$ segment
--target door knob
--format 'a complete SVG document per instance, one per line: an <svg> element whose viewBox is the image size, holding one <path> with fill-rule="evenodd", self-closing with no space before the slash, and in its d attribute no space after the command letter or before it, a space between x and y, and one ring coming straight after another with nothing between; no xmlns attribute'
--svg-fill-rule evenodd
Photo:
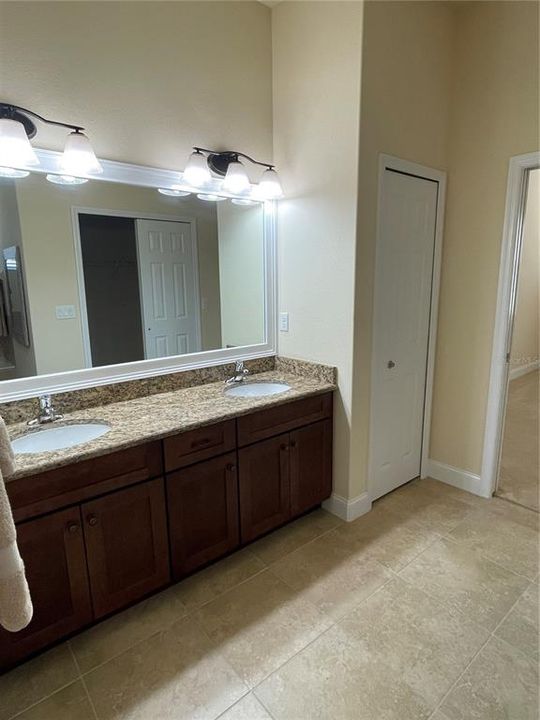
<svg viewBox="0 0 540 720"><path fill-rule="evenodd" d="M391 360L389 360L387 364L387 366L390 370L391 369L395 367L395 362Z"/></svg>

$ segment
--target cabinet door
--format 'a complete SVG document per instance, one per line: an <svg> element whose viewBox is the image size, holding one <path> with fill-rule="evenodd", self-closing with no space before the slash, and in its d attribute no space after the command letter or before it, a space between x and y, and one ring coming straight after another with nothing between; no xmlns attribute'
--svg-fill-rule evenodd
<svg viewBox="0 0 540 720"><path fill-rule="evenodd" d="M34 609L33 619L27 628L17 633L9 633L0 629L0 666L4 668L27 655L40 649L90 622L92 615L80 510L75 507L17 525L19 551L24 561Z"/></svg>
<svg viewBox="0 0 540 720"><path fill-rule="evenodd" d="M239 476L240 498L241 532L242 543L248 542L261 535L286 522L290 516L289 477L289 434L287 433L239 450Z"/></svg>
<svg viewBox="0 0 540 720"><path fill-rule="evenodd" d="M332 420L324 420L294 431L290 433L290 476L291 510L292 516L296 516L318 505L330 496L332 489Z"/></svg>
<svg viewBox="0 0 540 720"><path fill-rule="evenodd" d="M239 542L238 485L235 453L228 454L196 464L185 469L167 475L167 493L169 520L169 527L173 574L174 578L178 579L197 568L223 555L237 547Z"/></svg>
<svg viewBox="0 0 540 720"><path fill-rule="evenodd" d="M108 495L82 505L84 533L86 542L91 591L95 615L100 617L126 605L163 586L169 581L169 565L163 480L159 478Z"/></svg>

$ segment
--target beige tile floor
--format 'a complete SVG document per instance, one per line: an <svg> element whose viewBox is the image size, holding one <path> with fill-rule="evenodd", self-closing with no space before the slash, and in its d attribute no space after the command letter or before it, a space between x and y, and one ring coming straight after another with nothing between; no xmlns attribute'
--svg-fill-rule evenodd
<svg viewBox="0 0 540 720"><path fill-rule="evenodd" d="M432 480L415 481L377 502L371 513L347 525L320 509L168 590L99 625L0 678L0 720L241 720L538 720L538 514L499 499L483 500Z"/></svg>
<svg viewBox="0 0 540 720"><path fill-rule="evenodd" d="M540 371L535 371L513 380L509 384L501 462L497 493L499 496L533 509L539 510L540 504L540 424L539 420L540 408Z"/></svg>

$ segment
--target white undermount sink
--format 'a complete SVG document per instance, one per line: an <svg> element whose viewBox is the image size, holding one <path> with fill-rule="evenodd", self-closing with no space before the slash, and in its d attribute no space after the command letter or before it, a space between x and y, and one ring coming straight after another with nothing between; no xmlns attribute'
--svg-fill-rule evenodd
<svg viewBox="0 0 540 720"><path fill-rule="evenodd" d="M274 382L250 382L238 384L225 392L226 395L234 397L260 397L282 393L290 390L290 386L284 383Z"/></svg>
<svg viewBox="0 0 540 720"><path fill-rule="evenodd" d="M84 423L49 427L29 432L13 440L11 444L15 454L21 454L36 453L59 450L75 446L95 439L105 434L111 429L109 425L99 422Z"/></svg>

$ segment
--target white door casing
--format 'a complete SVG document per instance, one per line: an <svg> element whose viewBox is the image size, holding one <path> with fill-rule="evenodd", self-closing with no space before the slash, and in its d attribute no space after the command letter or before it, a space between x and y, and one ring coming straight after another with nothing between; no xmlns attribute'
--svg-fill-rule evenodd
<svg viewBox="0 0 540 720"><path fill-rule="evenodd" d="M421 177L385 167L382 173L376 257L374 310L371 422L370 427L370 493L372 501L420 475L421 471L431 310L433 295L433 277L439 184L436 180Z"/></svg>
<svg viewBox="0 0 540 720"><path fill-rule="evenodd" d="M137 219L136 226L141 305L145 352L145 359L161 358L173 355L197 352L201 350L200 307L198 275L197 250L190 223Z"/></svg>

